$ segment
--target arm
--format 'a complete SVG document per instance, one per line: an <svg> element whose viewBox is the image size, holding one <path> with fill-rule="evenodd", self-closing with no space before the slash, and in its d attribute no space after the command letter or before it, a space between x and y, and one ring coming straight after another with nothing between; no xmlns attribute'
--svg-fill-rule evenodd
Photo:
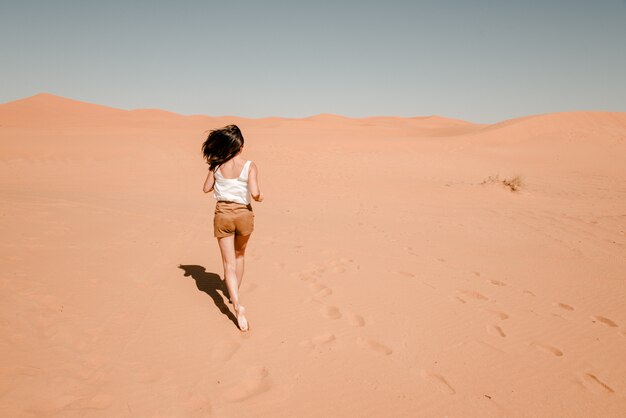
<svg viewBox="0 0 626 418"><path fill-rule="evenodd" d="M258 183L258 170L255 163L251 162L250 169L248 179L248 188L252 197L255 201L262 202L264 197L259 188Z"/></svg>
<svg viewBox="0 0 626 418"><path fill-rule="evenodd" d="M207 193L213 190L214 186L215 179L213 171L209 171L209 172L206 179L204 183L203 189L204 193Z"/></svg>

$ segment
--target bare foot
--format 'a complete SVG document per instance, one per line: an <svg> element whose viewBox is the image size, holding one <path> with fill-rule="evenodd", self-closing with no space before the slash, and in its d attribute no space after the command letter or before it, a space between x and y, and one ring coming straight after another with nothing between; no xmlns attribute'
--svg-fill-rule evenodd
<svg viewBox="0 0 626 418"><path fill-rule="evenodd" d="M239 329L243 332L244 332L248 331L249 327L249 325L246 317L245 316L245 309L246 308L241 305L240 304L237 310L236 308L236 315Z"/></svg>

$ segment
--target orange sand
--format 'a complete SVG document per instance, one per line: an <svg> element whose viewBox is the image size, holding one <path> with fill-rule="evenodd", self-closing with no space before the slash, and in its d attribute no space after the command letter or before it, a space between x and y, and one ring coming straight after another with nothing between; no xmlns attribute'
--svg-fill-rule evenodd
<svg viewBox="0 0 626 418"><path fill-rule="evenodd" d="M357 417L624 416L626 399L626 113L578 112L532 116L484 126L439 117L350 119L326 114L304 119L182 116L157 110L124 111L46 95L0 105L0 193L2 198L0 272L0 416L138 417ZM257 226L250 243L241 298L249 313L251 332L239 333L223 296L219 250L212 234L213 198L201 192L206 170L199 153L205 130L237 122L247 139L244 155L258 163L265 202L254 205ZM501 182L519 176L524 181L516 193Z"/></svg>

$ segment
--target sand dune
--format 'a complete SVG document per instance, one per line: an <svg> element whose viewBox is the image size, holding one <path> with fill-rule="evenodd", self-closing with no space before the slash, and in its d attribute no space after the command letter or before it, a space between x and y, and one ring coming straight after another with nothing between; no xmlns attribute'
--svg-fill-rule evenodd
<svg viewBox="0 0 626 418"><path fill-rule="evenodd" d="M119 110L46 94L0 105L0 192L2 196L0 275L0 416L213 416L217 417L472 416L622 416L626 406L626 257L626 113L578 112L531 116L486 126L437 116L412 118L378 117L355 119L325 114L301 119L184 116L158 110ZM245 156L257 162L266 201L255 205L256 230L250 242L241 300L249 311L251 332L239 333L222 287L219 251L212 235L213 198L200 192L206 169L198 153L205 131L232 122L239 124L246 138ZM514 193L502 182L520 176L522 188Z"/></svg>

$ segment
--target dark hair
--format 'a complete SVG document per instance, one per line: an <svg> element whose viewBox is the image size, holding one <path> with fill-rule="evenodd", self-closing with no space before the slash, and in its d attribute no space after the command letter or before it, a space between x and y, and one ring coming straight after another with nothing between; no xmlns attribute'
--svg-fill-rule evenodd
<svg viewBox="0 0 626 418"><path fill-rule="evenodd" d="M222 164L232 158L239 153L244 144L244 138L239 128L235 125L229 125L222 128L211 131L202 146L202 153L206 161L209 165L210 170L213 171Z"/></svg>

